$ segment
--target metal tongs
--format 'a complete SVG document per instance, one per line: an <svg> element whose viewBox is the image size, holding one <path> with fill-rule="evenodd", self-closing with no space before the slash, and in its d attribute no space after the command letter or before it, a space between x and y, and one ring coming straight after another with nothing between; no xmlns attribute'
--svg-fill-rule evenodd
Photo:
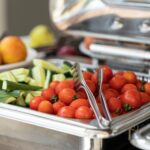
<svg viewBox="0 0 150 150"><path fill-rule="evenodd" d="M86 93L90 104L93 110L96 117L96 119L100 128L103 129L108 129L109 127L110 121L106 120L101 114L97 105L95 98L93 94L87 85L83 77L80 67L79 63L75 63L72 68L72 70L73 78L75 82L75 86L76 90L80 90L78 89L82 88L84 89Z"/></svg>
<svg viewBox="0 0 150 150"><path fill-rule="evenodd" d="M98 76L99 90L99 95L100 101L102 105L103 111L106 118L109 122L113 120L112 119L109 111L107 105L105 97L102 90L103 76L103 72L101 68L99 68L98 71Z"/></svg>

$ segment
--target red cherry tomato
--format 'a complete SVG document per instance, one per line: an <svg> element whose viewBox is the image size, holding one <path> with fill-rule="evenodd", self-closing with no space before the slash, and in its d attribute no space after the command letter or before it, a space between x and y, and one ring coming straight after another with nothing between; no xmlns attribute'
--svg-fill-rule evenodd
<svg viewBox="0 0 150 150"><path fill-rule="evenodd" d="M82 73L84 79L87 80L91 80L93 73L92 72L84 71Z"/></svg>
<svg viewBox="0 0 150 150"><path fill-rule="evenodd" d="M61 90L58 95L60 101L64 102L66 104L70 104L74 99L76 95L76 94L75 90L74 90L70 88L66 88L62 90Z"/></svg>
<svg viewBox="0 0 150 150"><path fill-rule="evenodd" d="M70 88L74 89L74 85L73 80L63 80L65 81L61 81L56 87L55 90L56 94L57 94L62 90L66 88Z"/></svg>
<svg viewBox="0 0 150 150"><path fill-rule="evenodd" d="M93 113L91 109L89 107L85 106L80 106L80 107L76 109L75 116L76 119L92 119L93 115Z"/></svg>
<svg viewBox="0 0 150 150"><path fill-rule="evenodd" d="M38 111L50 114L54 113L53 112L53 107L51 103L52 102L50 102L46 100L47 101L43 101L39 104L38 109Z"/></svg>
<svg viewBox="0 0 150 150"><path fill-rule="evenodd" d="M115 72L114 76L120 75L118 76L123 76L124 72L122 71L118 71L116 72Z"/></svg>
<svg viewBox="0 0 150 150"><path fill-rule="evenodd" d="M137 77L135 73L131 71L126 71L126 73L125 71L123 75L124 77L127 81L129 83L135 84L137 81Z"/></svg>
<svg viewBox="0 0 150 150"><path fill-rule="evenodd" d="M62 102L60 101L57 102L56 101L53 105L53 109L55 114L57 114L60 109L66 105Z"/></svg>
<svg viewBox="0 0 150 150"><path fill-rule="evenodd" d="M111 113L115 113L120 114L122 110L122 105L121 100L113 97L111 98L107 101L108 107Z"/></svg>
<svg viewBox="0 0 150 150"><path fill-rule="evenodd" d="M87 99L77 99L75 100L69 105L76 109L81 106L85 106L90 107L90 105Z"/></svg>
<svg viewBox="0 0 150 150"><path fill-rule="evenodd" d="M55 90L56 87L59 83L59 81L53 81L49 84L49 88L51 88Z"/></svg>
<svg viewBox="0 0 150 150"><path fill-rule="evenodd" d="M112 70L109 66L105 65L102 65L101 68L103 72L103 83L107 83L113 76L113 74Z"/></svg>
<svg viewBox="0 0 150 150"><path fill-rule="evenodd" d="M141 97L141 101L143 105L149 102L150 102L150 97L147 93L141 92L140 93Z"/></svg>
<svg viewBox="0 0 150 150"><path fill-rule="evenodd" d="M146 93L149 95L150 95L150 83L149 82L145 84L144 83L144 88Z"/></svg>
<svg viewBox="0 0 150 150"><path fill-rule="evenodd" d="M42 94L41 92L42 97L43 97L47 100L51 101L54 95L55 96L56 96L55 92L53 88L49 88L42 90Z"/></svg>
<svg viewBox="0 0 150 150"><path fill-rule="evenodd" d="M80 89L80 90L76 92L77 98L81 98L86 99L87 97L86 92L82 89Z"/></svg>
<svg viewBox="0 0 150 150"><path fill-rule="evenodd" d="M96 87L95 83L91 80L86 80L85 79L86 83L90 89L92 93L95 93L96 89Z"/></svg>
<svg viewBox="0 0 150 150"><path fill-rule="evenodd" d="M98 82L98 73L99 72L95 71L92 76L91 79L96 85Z"/></svg>
<svg viewBox="0 0 150 150"><path fill-rule="evenodd" d="M107 82L106 84L102 84L102 90L104 91L110 88L110 86Z"/></svg>
<svg viewBox="0 0 150 150"><path fill-rule="evenodd" d="M144 86L141 80L137 80L137 83L135 84L138 90L140 91L144 91Z"/></svg>
<svg viewBox="0 0 150 150"><path fill-rule="evenodd" d="M125 78L122 76L118 75L116 76L115 76L111 79L109 83L111 85L109 86L119 91L121 90L121 89L127 82Z"/></svg>
<svg viewBox="0 0 150 150"><path fill-rule="evenodd" d="M108 88L108 89L104 91L104 95L106 99L107 100L108 100L113 97L117 98L119 95L118 91L114 89L110 88Z"/></svg>
<svg viewBox="0 0 150 150"><path fill-rule="evenodd" d="M29 106L30 104L30 109L37 110L39 105L41 102L41 101L46 100L41 96L37 96L35 97L31 100Z"/></svg>
<svg viewBox="0 0 150 150"><path fill-rule="evenodd" d="M65 106L63 107L58 111L57 115L62 117L69 118L74 118L75 116L75 109L73 107L69 106Z"/></svg>
<svg viewBox="0 0 150 150"><path fill-rule="evenodd" d="M127 111L133 109L139 108L141 105L141 99L140 92L136 90L129 90L124 93L123 94L121 97L122 104L125 110Z"/></svg>
<svg viewBox="0 0 150 150"><path fill-rule="evenodd" d="M126 91L132 89L130 90L134 89L137 90L137 88L135 84L131 84L130 83L126 84L122 87L121 92L122 93L124 93Z"/></svg>

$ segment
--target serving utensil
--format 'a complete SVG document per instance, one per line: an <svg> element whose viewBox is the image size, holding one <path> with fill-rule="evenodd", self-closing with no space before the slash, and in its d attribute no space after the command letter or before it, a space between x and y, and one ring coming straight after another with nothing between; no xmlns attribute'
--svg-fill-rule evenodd
<svg viewBox="0 0 150 150"><path fill-rule="evenodd" d="M87 85L83 77L80 67L79 63L75 63L72 68L72 70L73 78L75 82L75 86L76 90L80 90L78 89L82 88L84 89L86 93L90 104L93 110L96 117L96 119L100 128L103 129L107 129L109 128L109 124L110 122L103 117L100 112L96 102L95 98L93 94Z"/></svg>

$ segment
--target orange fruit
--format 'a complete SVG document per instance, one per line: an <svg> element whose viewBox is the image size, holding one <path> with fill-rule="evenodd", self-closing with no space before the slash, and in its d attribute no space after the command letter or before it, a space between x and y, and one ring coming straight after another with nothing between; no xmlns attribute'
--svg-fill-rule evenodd
<svg viewBox="0 0 150 150"><path fill-rule="evenodd" d="M0 52L0 66L2 63L2 57Z"/></svg>
<svg viewBox="0 0 150 150"><path fill-rule="evenodd" d="M19 37L15 36L7 36L1 40L0 45L0 51L2 58L3 63L6 64L16 63L22 61L26 59L27 55L27 50L25 45Z"/></svg>

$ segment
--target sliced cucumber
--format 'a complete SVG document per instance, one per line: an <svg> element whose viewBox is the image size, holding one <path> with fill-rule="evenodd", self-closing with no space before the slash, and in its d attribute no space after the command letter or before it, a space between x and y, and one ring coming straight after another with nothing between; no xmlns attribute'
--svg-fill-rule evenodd
<svg viewBox="0 0 150 150"><path fill-rule="evenodd" d="M0 80L6 80L14 82L17 82L13 74L9 71L5 72L0 74Z"/></svg>
<svg viewBox="0 0 150 150"><path fill-rule="evenodd" d="M19 76L15 76L18 83L19 82L23 82L27 83L31 80L30 79L28 76L24 75L17 75Z"/></svg>
<svg viewBox="0 0 150 150"><path fill-rule="evenodd" d="M64 61L61 66L61 67L64 71L65 72L70 72L71 68L72 68L72 64L70 62L66 61Z"/></svg>
<svg viewBox="0 0 150 150"><path fill-rule="evenodd" d="M11 74L12 72L14 76L22 75L27 76L29 75L29 69L21 68L17 69L15 69L11 70Z"/></svg>
<svg viewBox="0 0 150 150"><path fill-rule="evenodd" d="M18 99L15 97L8 97L7 99L6 97L5 103L9 104L14 102Z"/></svg>
<svg viewBox="0 0 150 150"><path fill-rule="evenodd" d="M3 81L2 85L2 89L5 90L11 90L9 91L14 90L24 90L28 91L29 90L33 91L40 90L43 88L39 86L33 86L20 83L10 82L12 81L5 81L7 80Z"/></svg>
<svg viewBox="0 0 150 150"><path fill-rule="evenodd" d="M21 92L19 96L16 101L16 104L20 106L25 107L26 105L25 101L26 93L27 92Z"/></svg>
<svg viewBox="0 0 150 150"><path fill-rule="evenodd" d="M52 72L48 70L47 70L45 83L44 86L44 88L48 88L50 81L51 83L52 77Z"/></svg>
<svg viewBox="0 0 150 150"><path fill-rule="evenodd" d="M25 101L25 103L29 106L31 100L34 96L30 93L29 92L26 96Z"/></svg>
<svg viewBox="0 0 150 150"><path fill-rule="evenodd" d="M27 83L30 85L34 86L38 86L38 84L36 80L34 79L29 79L31 80Z"/></svg>
<svg viewBox="0 0 150 150"><path fill-rule="evenodd" d="M31 91L30 93L35 97L36 96L40 96L42 92L43 91Z"/></svg>
<svg viewBox="0 0 150 150"><path fill-rule="evenodd" d="M54 74L52 77L52 81L62 81L66 79L65 75L63 74Z"/></svg>
<svg viewBox="0 0 150 150"><path fill-rule="evenodd" d="M71 62L68 61L64 61L63 64L67 66L69 67L67 68L71 68L73 66Z"/></svg>
<svg viewBox="0 0 150 150"><path fill-rule="evenodd" d="M45 79L45 69L41 68L43 67L37 66L32 68L32 73L33 79L35 79L39 86L44 87Z"/></svg>
<svg viewBox="0 0 150 150"><path fill-rule="evenodd" d="M64 72L62 68L60 68L54 64L43 60L38 59L34 59L33 62L34 66L39 66L47 70L49 70L59 73L63 73Z"/></svg>

